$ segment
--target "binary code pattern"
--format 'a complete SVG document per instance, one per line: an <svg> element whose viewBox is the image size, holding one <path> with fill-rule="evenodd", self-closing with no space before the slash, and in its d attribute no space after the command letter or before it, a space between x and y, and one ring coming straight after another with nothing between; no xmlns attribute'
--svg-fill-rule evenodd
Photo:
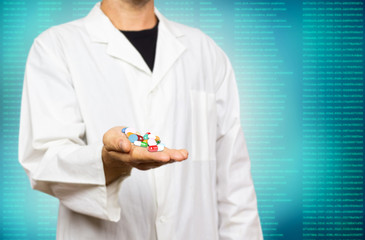
<svg viewBox="0 0 365 240"><path fill-rule="evenodd" d="M303 151L303 239L364 239L363 232L364 201L363 190L363 113L364 51L363 46L364 26L363 5L362 1L303 1L303 62L302 113Z"/></svg>
<svg viewBox="0 0 365 240"><path fill-rule="evenodd" d="M284 239L283 226L279 220L284 216L291 218L295 215L293 198L287 188L294 182L298 172L294 163L296 159L289 142L295 142L293 135L295 123L290 115L286 114L289 110L293 95L286 90L295 82L294 73L285 67L292 59L283 57L281 52L286 51L279 46L278 42L286 40L291 32L292 26L288 21L288 4L284 1L234 1L234 58L235 68L241 99L241 115L242 123L246 137L251 160L254 164L252 171L254 177L258 200L259 210L265 239Z"/></svg>
<svg viewBox="0 0 365 240"><path fill-rule="evenodd" d="M190 0L186 1L156 0L157 9L169 19L198 28L213 38L228 55L235 70L241 103L241 121L245 133L252 166L252 173L257 194L259 211L265 240L363 239L364 229L363 186L363 135L364 31L363 27L364 11L362 1L300 1L278 0L259 1L217 0ZM31 189L25 173L17 161L17 144L20 103L25 61L34 38L49 27L83 17L91 10L97 0L37 0L33 1L11 0L1 2L2 16L1 35L2 39L1 52L1 142L2 151L1 172L1 239L55 239L58 200Z"/></svg>
<svg viewBox="0 0 365 240"><path fill-rule="evenodd" d="M23 70L27 50L24 45L25 21L28 11L25 1L6 1L2 3L2 11L3 15L2 24L2 44L1 48L2 62L1 84L2 96L2 130L1 135L2 143L1 166L2 164L1 183L1 199L2 213L1 226L2 238L9 239L26 238L28 225L25 217L27 210L26 201L28 185L25 184L25 179L24 172L19 166L17 159L17 137L20 99L22 82Z"/></svg>

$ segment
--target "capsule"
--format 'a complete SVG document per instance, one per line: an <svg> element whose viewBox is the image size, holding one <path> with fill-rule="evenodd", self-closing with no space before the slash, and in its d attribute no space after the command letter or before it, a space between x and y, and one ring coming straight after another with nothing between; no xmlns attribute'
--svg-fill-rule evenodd
<svg viewBox="0 0 365 240"><path fill-rule="evenodd" d="M157 143L157 145L161 143L161 141L159 140L155 142Z"/></svg>
<svg viewBox="0 0 365 240"><path fill-rule="evenodd" d="M163 151L165 147L165 145L161 143L162 144L157 145L158 149L157 151Z"/></svg>
<svg viewBox="0 0 365 240"><path fill-rule="evenodd" d="M137 135L138 139L138 141L142 141L141 142L144 140L142 136L141 135Z"/></svg>
<svg viewBox="0 0 365 240"><path fill-rule="evenodd" d="M159 151L158 150L158 146L157 145L153 145L148 147L148 151L153 152Z"/></svg>
<svg viewBox="0 0 365 240"><path fill-rule="evenodd" d="M128 134L129 132L134 133L137 131L133 128L129 127L127 129L126 127L125 133Z"/></svg>
<svg viewBox="0 0 365 240"><path fill-rule="evenodd" d="M148 144L144 142L141 142L141 145L139 146L144 147L148 147Z"/></svg>
<svg viewBox="0 0 365 240"><path fill-rule="evenodd" d="M126 127L122 129L122 133L125 133L125 130L128 128Z"/></svg>
<svg viewBox="0 0 365 240"><path fill-rule="evenodd" d="M156 139L156 136L152 134L149 134L148 137L150 139Z"/></svg>
<svg viewBox="0 0 365 240"><path fill-rule="evenodd" d="M138 141L138 138L136 134L131 134L128 138L130 142L135 143L133 142Z"/></svg>
<svg viewBox="0 0 365 240"><path fill-rule="evenodd" d="M140 141L134 141L134 145L139 146L141 146L142 142Z"/></svg>
<svg viewBox="0 0 365 240"><path fill-rule="evenodd" d="M156 141L153 139L148 139L148 145L150 146L157 145Z"/></svg>
<svg viewBox="0 0 365 240"><path fill-rule="evenodd" d="M159 136L156 136L155 139L156 141L160 141L160 140Z"/></svg>
<svg viewBox="0 0 365 240"><path fill-rule="evenodd" d="M144 140L148 140L148 134L147 133L143 136Z"/></svg>
<svg viewBox="0 0 365 240"><path fill-rule="evenodd" d="M148 144L148 140L143 140L144 143Z"/></svg>

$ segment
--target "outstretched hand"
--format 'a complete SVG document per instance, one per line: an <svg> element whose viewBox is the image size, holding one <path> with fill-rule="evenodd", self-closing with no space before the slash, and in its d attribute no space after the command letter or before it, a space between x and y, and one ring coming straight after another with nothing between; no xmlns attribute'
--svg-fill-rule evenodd
<svg viewBox="0 0 365 240"><path fill-rule="evenodd" d="M188 159L188 152L184 149L169 149L165 147L163 151L159 152L149 152L146 148L133 145L121 131L124 127L114 127L106 132L103 137L103 142L104 146L102 152L102 156L106 180L106 184L108 184L120 177L129 175L132 168L136 168L140 170L146 170L162 166L163 165L175 162L179 162Z"/></svg>

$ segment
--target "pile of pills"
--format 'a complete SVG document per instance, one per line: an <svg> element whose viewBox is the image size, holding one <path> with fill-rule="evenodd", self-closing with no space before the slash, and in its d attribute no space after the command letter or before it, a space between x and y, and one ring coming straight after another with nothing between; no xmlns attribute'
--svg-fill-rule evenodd
<svg viewBox="0 0 365 240"><path fill-rule="evenodd" d="M122 133L126 134L127 137L130 142L137 146L148 148L148 151L153 152L159 151L163 151L165 146L164 145L161 141L159 137L154 135L149 132L145 133L143 136L138 132L134 129L130 127L127 127L122 129Z"/></svg>

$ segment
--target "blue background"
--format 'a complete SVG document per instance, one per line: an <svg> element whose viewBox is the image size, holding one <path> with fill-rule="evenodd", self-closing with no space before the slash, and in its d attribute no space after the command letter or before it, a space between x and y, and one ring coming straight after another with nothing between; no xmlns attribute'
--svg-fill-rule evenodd
<svg viewBox="0 0 365 240"><path fill-rule="evenodd" d="M235 69L241 101L241 120L248 144L252 165L252 172L258 199L258 206L265 239L307 240L312 239L364 239L363 125L364 43L364 10L362 1L235 1L231 0L195 1L176 1L156 0L156 6L167 18L201 29L213 38L229 56ZM1 157L1 220L0 239L55 239L58 201L50 196L31 190L26 174L17 161L17 145L20 105L24 68L28 52L34 38L40 33L51 26L73 20L85 16L97 1L76 0L29 1L1 1Z"/></svg>

